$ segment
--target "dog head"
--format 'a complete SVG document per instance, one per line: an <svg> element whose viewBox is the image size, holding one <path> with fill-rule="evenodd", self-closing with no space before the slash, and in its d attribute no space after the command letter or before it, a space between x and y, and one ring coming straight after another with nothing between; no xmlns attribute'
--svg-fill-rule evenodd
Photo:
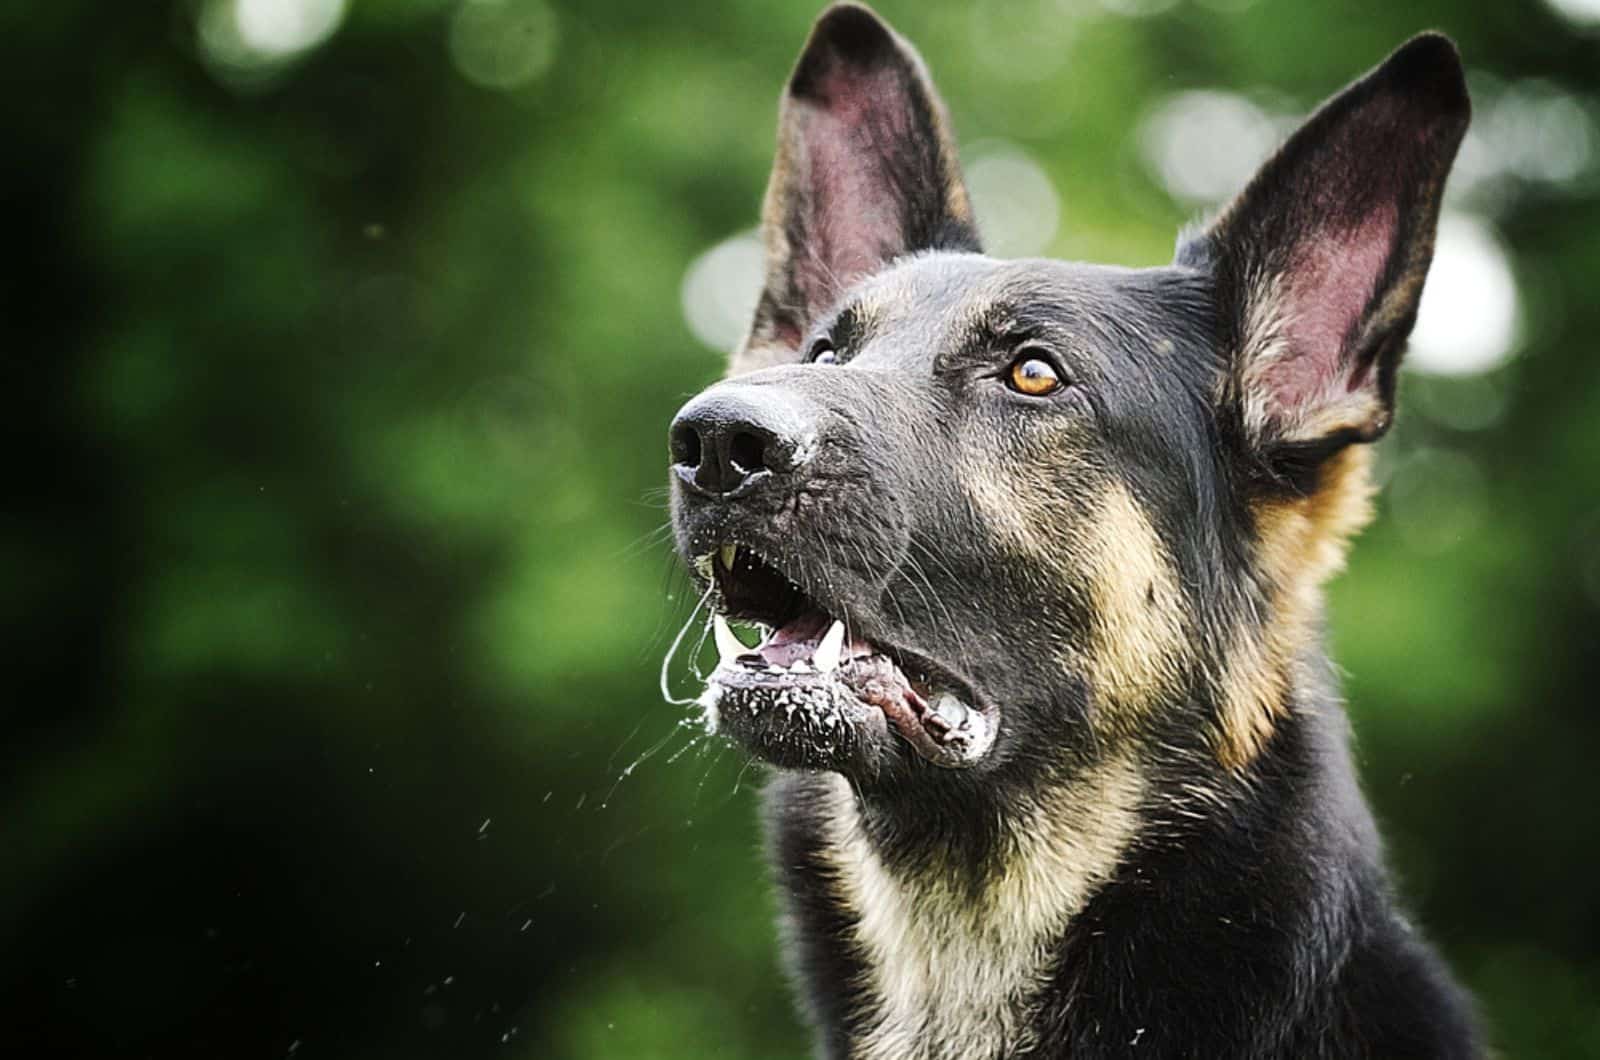
<svg viewBox="0 0 1600 1060"><path fill-rule="evenodd" d="M706 698L727 733L779 766L841 770L863 785L1021 775L1131 739L1192 740L1224 769L1245 769L1270 738L1317 617L1319 588L1367 513L1364 451L1391 423L1398 365L1429 264L1443 183L1469 116L1456 50L1439 35L1418 36L1317 111L1208 228L1184 237L1172 266L1140 269L984 257L943 107L916 52L866 9L846 3L821 16L788 83L763 221L767 275L754 322L725 379L685 404L670 429L673 516L679 552L712 594L722 655ZM765 626L761 645L748 649L727 632L723 614Z"/></svg>

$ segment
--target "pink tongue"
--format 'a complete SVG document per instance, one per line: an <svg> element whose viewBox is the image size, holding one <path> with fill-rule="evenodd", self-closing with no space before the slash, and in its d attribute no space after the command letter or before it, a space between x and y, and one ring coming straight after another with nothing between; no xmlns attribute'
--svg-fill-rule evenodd
<svg viewBox="0 0 1600 1060"><path fill-rule="evenodd" d="M818 612L811 612L778 629L765 641L756 650L767 663L786 668L796 661L810 659L831 621L827 617Z"/></svg>
<svg viewBox="0 0 1600 1060"><path fill-rule="evenodd" d="M775 631L770 638L754 649L767 663L786 668L800 660L809 661L833 620L820 612L811 612L796 619ZM869 642L853 637L843 646L842 658L873 654L874 650Z"/></svg>

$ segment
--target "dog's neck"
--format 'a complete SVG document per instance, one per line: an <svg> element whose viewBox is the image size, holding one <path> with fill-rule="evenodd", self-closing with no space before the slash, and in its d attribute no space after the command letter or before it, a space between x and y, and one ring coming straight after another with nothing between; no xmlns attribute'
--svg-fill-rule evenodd
<svg viewBox="0 0 1600 1060"><path fill-rule="evenodd" d="M864 963L872 1001L857 1055L870 1058L1008 1054L1026 1048L1031 999L1073 917L1111 877L1138 834L1145 793L1143 776L1130 760L1111 759L1080 771L1034 800L1011 802L1008 814L992 819L977 846L963 827L940 828L935 807L925 807L920 834L935 837L921 864L909 856L903 835L905 807L856 793L840 776L817 780L824 788L824 859L842 905L854 915L854 941Z"/></svg>
<svg viewBox="0 0 1600 1060"><path fill-rule="evenodd" d="M1040 987L1057 973L1075 938L1101 930L1081 923L1108 900L1120 903L1147 889L1153 876L1192 881L1196 916L1205 917L1206 896L1238 887L1238 870L1257 843L1288 843L1309 858L1376 866L1376 842L1348 760L1343 716L1330 689L1302 687L1260 773L1242 779L1218 770L1215 784L1197 784L1195 765L1134 760L1113 750L1033 789L1033 796L988 797L961 808L958 800L919 800L913 787L893 791L857 790L834 773L803 778L815 813L818 879L844 914L842 927L860 963L861 993L850 1055L872 1059L1010 1055L1026 1052L1038 1021ZM1338 909L1274 908L1274 917L1339 916ZM1210 754L1199 738L1181 749L1167 743L1169 754ZM1253 900L1231 892L1226 901Z"/></svg>
<svg viewBox="0 0 1600 1060"><path fill-rule="evenodd" d="M1006 872L1023 850L1035 850L1047 834L1096 831L1098 822L1086 814L1102 808L1125 801L1108 798L1107 787L1115 788L1118 776L1138 774L1126 757L1113 754L1097 761L1079 757L1053 766L1049 776L1014 777L1003 773L974 777L930 768L924 776L900 777L885 783L850 782L850 818L863 840L892 875L909 879L925 874L936 865L945 884L977 894Z"/></svg>

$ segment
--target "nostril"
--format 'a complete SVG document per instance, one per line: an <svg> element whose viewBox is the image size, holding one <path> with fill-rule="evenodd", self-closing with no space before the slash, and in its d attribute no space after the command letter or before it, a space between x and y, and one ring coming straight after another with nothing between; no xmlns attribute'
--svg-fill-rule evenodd
<svg viewBox="0 0 1600 1060"><path fill-rule="evenodd" d="M671 455L674 462L692 469L699 467L702 457L702 443L699 433L692 425L680 424L672 430L670 442Z"/></svg>
<svg viewBox="0 0 1600 1060"><path fill-rule="evenodd" d="M740 431L729 442L728 457L736 469L748 475L765 469L763 454L765 447L765 441L755 434L745 431Z"/></svg>
<svg viewBox="0 0 1600 1060"><path fill-rule="evenodd" d="M666 432L675 490L689 491L682 496L733 501L776 479L774 490L792 487L789 476L796 471L800 439L812 436L807 409L798 404L799 399L774 386L757 388L743 384L719 384L692 400L679 411Z"/></svg>

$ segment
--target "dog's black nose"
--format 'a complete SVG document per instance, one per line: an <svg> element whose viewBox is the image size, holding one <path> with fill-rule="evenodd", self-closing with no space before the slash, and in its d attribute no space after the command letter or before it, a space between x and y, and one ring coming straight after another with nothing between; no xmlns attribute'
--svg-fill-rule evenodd
<svg viewBox="0 0 1600 1060"><path fill-rule="evenodd" d="M737 494L762 481L796 470L811 431L802 403L776 386L754 386L733 382L712 387L686 404L674 419L670 433L671 458L680 480L702 493L724 496Z"/></svg>

